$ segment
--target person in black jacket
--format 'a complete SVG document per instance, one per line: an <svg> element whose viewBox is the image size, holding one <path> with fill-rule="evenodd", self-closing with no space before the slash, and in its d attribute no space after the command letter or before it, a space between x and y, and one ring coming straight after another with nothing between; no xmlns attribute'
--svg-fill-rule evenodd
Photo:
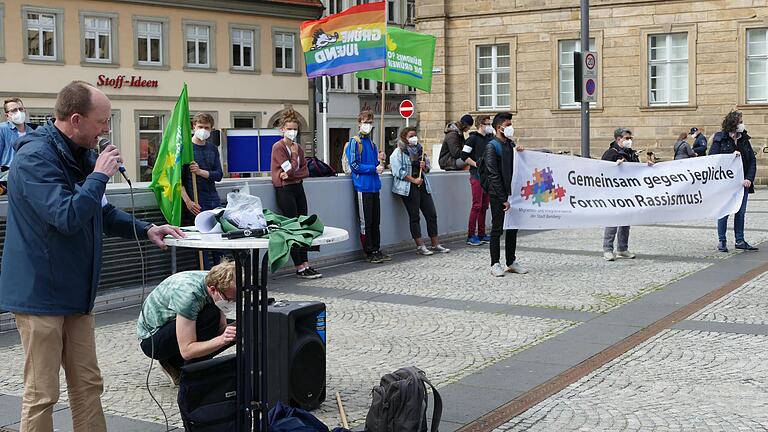
<svg viewBox="0 0 768 432"><path fill-rule="evenodd" d="M740 156L743 164L744 176L743 184L744 188L744 193L741 207L734 217L735 248L752 251L759 249L744 241L744 228L748 194L754 193L754 180L756 173L756 157L750 142L750 137L746 131L741 112L732 110L724 119L722 123L722 130L713 135L712 144L709 155L733 153ZM722 252L727 252L726 237L728 215L718 220L717 227L719 244L717 249Z"/></svg>
<svg viewBox="0 0 768 432"><path fill-rule="evenodd" d="M694 143L692 148L695 153L699 156L705 156L707 152L707 139L705 135L696 127L692 127L690 131L690 136L694 139Z"/></svg>
<svg viewBox="0 0 768 432"><path fill-rule="evenodd" d="M604 256L605 260L610 261L617 259L634 259L636 255L628 251L628 245L630 226L621 226L619 227L605 227L603 242ZM624 128L619 128L614 131L614 140L610 145L609 149L603 154L602 160L615 162L619 164L626 162L639 163L639 157L636 151L632 149L632 132ZM618 235L618 246L614 254L614 241Z"/></svg>
<svg viewBox="0 0 768 432"><path fill-rule="evenodd" d="M492 126L495 131L495 136L486 146L484 157L484 164L487 171L487 189L490 196L490 206L492 217L492 225L490 245L491 267L491 274L496 277L504 276L505 272L524 274L529 272L516 261L515 251L516 253L517 229L506 230L505 245L506 268L502 268L500 264L500 238L503 231L504 218L505 212L510 209L509 197L511 193L511 184L513 167L514 151L524 151L523 146L517 146L512 139L514 135L514 129L511 123L512 115L508 113L499 113L493 118ZM497 153L497 148L501 149L501 154Z"/></svg>
<svg viewBox="0 0 768 432"><path fill-rule="evenodd" d="M468 224L467 245L476 246L490 242L490 236L486 234L485 224L486 212L489 207L489 195L483 189L480 183L480 175L477 168L477 163L482 159L488 143L494 136L490 115L478 115L475 120L476 131L470 133L462 150L461 158L470 166L470 175L469 179L471 188L472 200Z"/></svg>

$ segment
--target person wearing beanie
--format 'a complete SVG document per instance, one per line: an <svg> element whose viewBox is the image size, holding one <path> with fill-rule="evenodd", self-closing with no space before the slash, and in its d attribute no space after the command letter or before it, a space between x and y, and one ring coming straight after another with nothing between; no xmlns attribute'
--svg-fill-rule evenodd
<svg viewBox="0 0 768 432"><path fill-rule="evenodd" d="M464 114L458 122L448 124L444 131L445 135L440 152L438 161L440 167L444 170L463 170L467 165L461 155L465 142L464 134L471 126L474 122L472 117L468 114Z"/></svg>

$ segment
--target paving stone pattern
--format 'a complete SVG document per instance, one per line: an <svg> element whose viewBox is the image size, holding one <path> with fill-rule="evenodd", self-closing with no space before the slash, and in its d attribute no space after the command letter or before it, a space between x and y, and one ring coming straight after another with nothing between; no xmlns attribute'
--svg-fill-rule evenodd
<svg viewBox="0 0 768 432"><path fill-rule="evenodd" d="M529 410L496 430L496 432L511 431L762 431L768 430L768 355L768 336L739 335L722 333L668 330L634 349Z"/></svg>
<svg viewBox="0 0 768 432"><path fill-rule="evenodd" d="M445 385L562 331L575 324L567 321L459 311L328 298L312 299L326 302L328 311L327 402L314 414L330 425L335 425L339 422L334 393L340 391L350 421L358 423L364 420L370 401L370 391L381 375L407 365L415 365L425 370L435 385ZM105 413L160 423L164 422L162 415L145 389L145 379L149 361L141 352L134 335L134 321L99 328L97 335L97 348L105 384L103 399ZM6 365L0 372L0 393L22 395L22 351L17 345L4 351L2 356ZM172 425L181 426L176 403L176 390L155 364L149 386L168 414ZM277 298L291 300L299 297L273 293ZM62 377L62 402L66 403L66 385Z"/></svg>
<svg viewBox="0 0 768 432"><path fill-rule="evenodd" d="M732 323L768 325L768 272L745 284L727 296L708 306L689 319L693 320Z"/></svg>

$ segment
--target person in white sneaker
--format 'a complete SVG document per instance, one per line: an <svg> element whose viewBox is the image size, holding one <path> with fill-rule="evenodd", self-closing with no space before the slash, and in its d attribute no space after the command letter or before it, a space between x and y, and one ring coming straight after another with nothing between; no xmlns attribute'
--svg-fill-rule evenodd
<svg viewBox="0 0 768 432"><path fill-rule="evenodd" d="M441 253L449 253L450 249L443 247L439 242L436 210L432 196L431 186L427 175L431 169L430 161L418 139L416 129L412 127L405 127L401 131L397 146L390 157L390 164L393 177L392 193L400 196L406 208L409 218L409 225L411 234L417 246L416 252L421 255L431 255L436 252ZM430 249L425 245L422 239L419 212L424 215L427 225L427 229L431 242Z"/></svg>
<svg viewBox="0 0 768 432"><path fill-rule="evenodd" d="M628 251L628 246L630 226L619 226L617 227L606 227L604 231L603 245L604 259L608 261L613 261L616 259L634 259L636 255ZM615 162L619 165L625 162L635 163L639 163L640 161L636 151L632 149L632 133L629 129L619 128L614 131L614 141L610 144L609 149L602 155L602 160L611 161ZM614 241L618 236L618 245L614 254Z"/></svg>
<svg viewBox="0 0 768 432"><path fill-rule="evenodd" d="M503 225L505 212L511 207L508 198L511 194L511 183L513 167L514 151L524 151L522 146L517 145L513 140L514 130L512 123L512 113L499 113L493 119L492 126L495 132L495 137L487 144L484 159L485 168L487 172L487 189L490 196L490 206L492 218L492 225L490 245L491 267L491 274L496 277L504 276L505 272L525 274L529 271L517 262L515 256L518 229L505 230L505 245L506 269L500 265L500 238L504 230Z"/></svg>

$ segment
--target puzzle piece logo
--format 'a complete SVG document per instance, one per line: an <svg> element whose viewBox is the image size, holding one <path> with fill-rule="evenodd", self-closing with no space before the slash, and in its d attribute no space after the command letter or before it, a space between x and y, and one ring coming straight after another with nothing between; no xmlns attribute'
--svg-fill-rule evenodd
<svg viewBox="0 0 768 432"><path fill-rule="evenodd" d="M533 183L527 181L525 186L521 188L521 196L526 200L531 200L532 204L536 204L540 207L542 203L548 203L557 200L562 202L566 195L566 190L559 184L555 184L550 167L543 170L536 168L533 174Z"/></svg>

